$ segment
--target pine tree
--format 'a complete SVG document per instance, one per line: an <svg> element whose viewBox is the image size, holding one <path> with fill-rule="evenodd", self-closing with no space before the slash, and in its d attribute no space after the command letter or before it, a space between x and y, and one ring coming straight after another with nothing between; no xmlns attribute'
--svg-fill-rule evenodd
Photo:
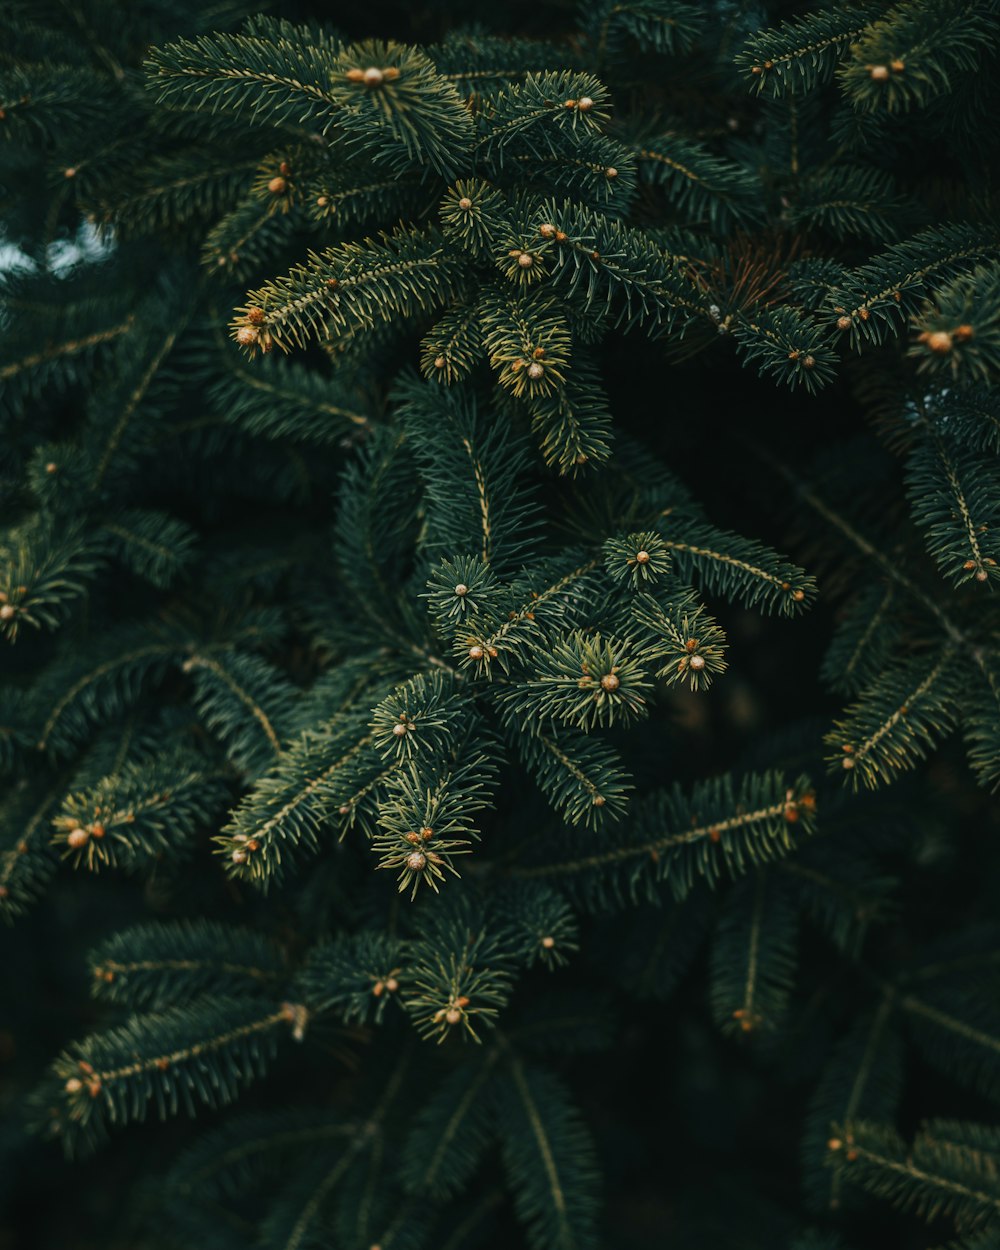
<svg viewBox="0 0 1000 1250"><path fill-rule="evenodd" d="M1000 782L1000 235L997 215L1000 5L994 0L805 5L599 0L580 6L379 5L347 15L302 3L268 16L246 3L8 0L0 12L0 475L0 888L7 1009L0 1030L0 1151L11 1244L160 1248L645 1250L651 1246L854 1250L889 1245L987 1250L1000 1240L1000 867L991 794Z"/></svg>

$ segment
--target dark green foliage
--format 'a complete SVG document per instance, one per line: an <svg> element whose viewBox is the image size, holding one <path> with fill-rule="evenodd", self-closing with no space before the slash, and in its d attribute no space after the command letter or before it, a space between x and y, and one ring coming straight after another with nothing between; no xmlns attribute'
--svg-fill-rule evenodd
<svg viewBox="0 0 1000 1250"><path fill-rule="evenodd" d="M237 929L210 922L179 922L170 924L153 924L117 933L92 953L91 966L95 994L135 1010L158 1009L183 1003L194 995L226 992L240 985L241 992L268 995L285 974L282 953L271 941L247 929Z"/></svg>
<svg viewBox="0 0 1000 1250"><path fill-rule="evenodd" d="M545 1247L590 1247L596 1245L594 1223L598 1200L592 1146L568 1096L556 1079L543 1071L526 1066L515 1060L501 1113L500 1129L504 1146L504 1162L515 1197L516 1211L527 1227L528 1244L535 1250Z"/></svg>
<svg viewBox="0 0 1000 1250"><path fill-rule="evenodd" d="M1000 785L998 140L1000 13L996 0L794 5L625 0L578 4L324 6L10 0L0 8L0 906L5 923L0 1063L2 1244L281 1250L651 1250L877 1250L904 1242L992 1250L1000 1228L998 855L990 790Z"/></svg>

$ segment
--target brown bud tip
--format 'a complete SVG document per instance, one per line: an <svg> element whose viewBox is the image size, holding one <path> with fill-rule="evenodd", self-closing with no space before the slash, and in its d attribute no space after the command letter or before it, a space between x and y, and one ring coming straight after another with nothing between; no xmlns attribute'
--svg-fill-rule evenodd
<svg viewBox="0 0 1000 1250"><path fill-rule="evenodd" d="M287 184L286 179L280 176L276 176L269 181L267 185L268 191L276 195L284 194L287 189Z"/></svg>
<svg viewBox="0 0 1000 1250"><path fill-rule="evenodd" d="M842 767L846 770L852 770L855 766L855 761L851 756L846 756L842 761Z"/></svg>
<svg viewBox="0 0 1000 1250"><path fill-rule="evenodd" d="M605 805L606 801L605 797L600 794L595 794L592 800L592 806L601 807Z"/></svg>
<svg viewBox="0 0 1000 1250"><path fill-rule="evenodd" d="M341 804L338 809L338 813L341 815L346 815L350 813L350 806L347 804Z"/></svg>
<svg viewBox="0 0 1000 1250"><path fill-rule="evenodd" d="M879 82L883 82L888 80L890 76L890 71L888 66L882 65L876 65L870 67L869 71L870 77L873 81Z"/></svg>
<svg viewBox="0 0 1000 1250"><path fill-rule="evenodd" d="M544 366L540 363L536 361L529 364L527 371L529 378L536 380L541 378L544 374Z"/></svg>
<svg viewBox="0 0 1000 1250"><path fill-rule="evenodd" d="M812 369L815 365L815 358L811 355L806 355L802 360L802 366L807 369Z"/></svg>
<svg viewBox="0 0 1000 1250"><path fill-rule="evenodd" d="M328 206L330 202L329 199L326 195L319 195L316 200L316 205L319 207L324 208Z"/></svg>
<svg viewBox="0 0 1000 1250"><path fill-rule="evenodd" d="M973 326L968 324L962 324L955 329L953 333L953 339L957 342L965 342L971 340L974 336L975 332Z"/></svg>
<svg viewBox="0 0 1000 1250"><path fill-rule="evenodd" d="M905 67L905 63L900 59L896 58L890 62L890 67L893 72L900 73L904 71Z"/></svg>
<svg viewBox="0 0 1000 1250"><path fill-rule="evenodd" d="M620 680L615 673L608 673L601 677L600 684L605 691L612 692L618 689L620 685Z"/></svg>
<svg viewBox="0 0 1000 1250"><path fill-rule="evenodd" d="M539 233L542 237L551 238L556 235L556 227L551 223L544 223L539 226Z"/></svg>
<svg viewBox="0 0 1000 1250"><path fill-rule="evenodd" d="M5 899L9 896L9 888L5 885L0 885L0 900Z"/></svg>
<svg viewBox="0 0 1000 1250"><path fill-rule="evenodd" d="M800 816L797 806L793 804L790 804L785 807L784 817L787 823L794 823L798 821Z"/></svg>
<svg viewBox="0 0 1000 1250"><path fill-rule="evenodd" d="M528 252L521 252L517 258L519 266L523 268L530 268L534 263L534 257Z"/></svg>
<svg viewBox="0 0 1000 1250"><path fill-rule="evenodd" d="M577 108L583 112L589 111L593 106L594 102L590 97L584 96L577 101Z"/></svg>
<svg viewBox="0 0 1000 1250"><path fill-rule="evenodd" d="M400 722L393 726L392 732L394 736L401 738L407 733L407 724Z"/></svg>
<svg viewBox="0 0 1000 1250"><path fill-rule="evenodd" d="M802 602L805 597L805 592L800 588L792 591L792 597L795 602Z"/></svg>
<svg viewBox="0 0 1000 1250"><path fill-rule="evenodd" d="M64 170L64 177L68 179L74 178L77 173L77 169L74 167L69 167Z"/></svg>
<svg viewBox="0 0 1000 1250"><path fill-rule="evenodd" d="M366 86L371 87L381 85L385 78L384 71L378 67L370 66L364 70L362 79Z"/></svg>
<svg viewBox="0 0 1000 1250"><path fill-rule="evenodd" d="M241 865L246 863L248 858L247 852L243 849L237 848L231 853L231 860L234 864Z"/></svg>
<svg viewBox="0 0 1000 1250"><path fill-rule="evenodd" d="M975 575L975 580L981 582L985 582L988 578L988 572L984 569L980 569Z"/></svg>
<svg viewBox="0 0 1000 1250"><path fill-rule="evenodd" d="M852 324L851 316L843 315L838 318L836 325L837 324L838 329L842 330L848 330Z"/></svg>
<svg viewBox="0 0 1000 1250"><path fill-rule="evenodd" d="M449 1008L445 1014L445 1020L450 1025L455 1025L460 1022L462 1015L461 1011L457 1008Z"/></svg>
<svg viewBox="0 0 1000 1250"><path fill-rule="evenodd" d="M572 109L576 107L577 101L574 99L568 99L564 101L564 108L568 109Z"/></svg>
<svg viewBox="0 0 1000 1250"><path fill-rule="evenodd" d="M67 842L71 849L79 849L86 845L89 840L90 836L89 832L85 829L78 827L69 832L67 836Z"/></svg>
<svg viewBox="0 0 1000 1250"><path fill-rule="evenodd" d="M346 76L349 81L356 82L364 82L364 71L359 68L353 68L347 71Z"/></svg>
<svg viewBox="0 0 1000 1250"><path fill-rule="evenodd" d="M454 589L454 593L461 598L468 594L469 589L467 585L463 583L458 583Z"/></svg>
<svg viewBox="0 0 1000 1250"><path fill-rule="evenodd" d="M241 345L249 345L257 342L259 338L259 333L257 329L249 324L239 327L236 333L236 341Z"/></svg>
<svg viewBox="0 0 1000 1250"><path fill-rule="evenodd" d="M605 171L606 177L610 179L615 179L618 175L618 170L614 167L607 167Z"/></svg>
<svg viewBox="0 0 1000 1250"><path fill-rule="evenodd" d="M843 1148L843 1142L837 1138L831 1138L827 1143L827 1148L832 1151L837 1151Z"/></svg>
<svg viewBox="0 0 1000 1250"><path fill-rule="evenodd" d="M422 826L419 831L420 838L424 841L430 840L433 836L434 830L430 827L426 826Z"/></svg>
<svg viewBox="0 0 1000 1250"><path fill-rule="evenodd" d="M975 566L975 561L971 559L964 562L962 568L967 571L971 571Z"/></svg>
<svg viewBox="0 0 1000 1250"><path fill-rule="evenodd" d="M83 1082L75 1077L70 1077L65 1083L64 1089L69 1094L74 1095L80 1092L83 1087Z"/></svg>
<svg viewBox="0 0 1000 1250"><path fill-rule="evenodd" d="M52 474L56 473L58 469L58 465L54 462L48 462L45 466L45 470L47 474Z"/></svg>
<svg viewBox="0 0 1000 1250"><path fill-rule="evenodd" d="M561 243L567 241L568 235L564 232L558 229L557 229L554 236L557 242Z"/></svg>
<svg viewBox="0 0 1000 1250"><path fill-rule="evenodd" d="M459 208L464 211L467 211L471 209L473 202L469 197L462 197L458 203Z"/></svg>
<svg viewBox="0 0 1000 1250"><path fill-rule="evenodd" d="M555 945L555 939L550 935L546 935L541 940L542 947L546 949L552 949Z"/></svg>
<svg viewBox="0 0 1000 1250"><path fill-rule="evenodd" d="M414 851L407 855L405 863L407 868L411 871L416 872L422 871L426 866L427 860L425 854L420 851Z"/></svg>
<svg viewBox="0 0 1000 1250"><path fill-rule="evenodd" d="M445 368L447 362L445 356L439 355L433 361L434 368L440 370Z"/></svg>
<svg viewBox="0 0 1000 1250"><path fill-rule="evenodd" d="M641 550L636 553L635 559L638 564L645 564L649 562L650 556L646 550Z"/></svg>
<svg viewBox="0 0 1000 1250"><path fill-rule="evenodd" d="M485 653L483 647L478 645L474 645L469 648L468 652L469 658L477 661L483 659Z"/></svg>
<svg viewBox="0 0 1000 1250"><path fill-rule="evenodd" d="M264 311L260 307L254 306L247 309L247 320L254 325L261 325L266 319Z"/></svg>
<svg viewBox="0 0 1000 1250"><path fill-rule="evenodd" d="M952 350L952 336L946 331L935 331L927 335L926 344L929 350L937 354L946 354Z"/></svg>
<svg viewBox="0 0 1000 1250"><path fill-rule="evenodd" d="M0 620L5 621L11 620L16 614L17 609L12 605L8 603L4 603L0 608Z"/></svg>
<svg viewBox="0 0 1000 1250"><path fill-rule="evenodd" d="M762 72L762 67L757 65L751 66L751 73L754 75L760 75Z"/></svg>
<svg viewBox="0 0 1000 1250"><path fill-rule="evenodd" d="M385 980L385 988L390 992L396 992L399 988L399 982L395 977L391 976Z"/></svg>
<svg viewBox="0 0 1000 1250"><path fill-rule="evenodd" d="M691 655L690 662L690 667L697 671L704 669L706 661L702 655Z"/></svg>
<svg viewBox="0 0 1000 1250"><path fill-rule="evenodd" d="M858 1156L858 1151L855 1149L849 1149L845 1156L848 1161L853 1162L857 1160Z"/></svg>

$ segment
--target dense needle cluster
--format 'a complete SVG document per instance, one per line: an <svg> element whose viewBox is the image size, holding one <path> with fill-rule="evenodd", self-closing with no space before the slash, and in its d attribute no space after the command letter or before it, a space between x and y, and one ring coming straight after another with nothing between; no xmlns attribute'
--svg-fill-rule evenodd
<svg viewBox="0 0 1000 1250"><path fill-rule="evenodd" d="M0 1024L0 1174L14 1177L39 1244L290 1250L650 1249L853 1250L889 1245L990 1250L1000 1237L1000 931L995 920L1000 865L989 793L1000 783L1000 244L997 207L1000 10L995 0L803 5L601 0L579 6L395 5L341 17L305 3L279 18L242 3L9 0L0 12L0 642L0 908L11 1024ZM38 1205L55 1175L74 1224Z"/></svg>

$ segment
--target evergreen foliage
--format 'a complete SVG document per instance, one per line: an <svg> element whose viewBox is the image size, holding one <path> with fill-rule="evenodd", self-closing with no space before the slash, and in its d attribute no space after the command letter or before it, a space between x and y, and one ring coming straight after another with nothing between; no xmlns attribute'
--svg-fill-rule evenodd
<svg viewBox="0 0 1000 1250"><path fill-rule="evenodd" d="M994 791L1000 783L1000 237L997 208L1000 7L995 0L884 0L856 5L602 0L578 7L378 4L359 12L239 3L10 0L0 10L0 888L7 1012L1 1025L0 1242L69 1246L596 1250L994 1246L1000 1236L1000 945Z"/></svg>

